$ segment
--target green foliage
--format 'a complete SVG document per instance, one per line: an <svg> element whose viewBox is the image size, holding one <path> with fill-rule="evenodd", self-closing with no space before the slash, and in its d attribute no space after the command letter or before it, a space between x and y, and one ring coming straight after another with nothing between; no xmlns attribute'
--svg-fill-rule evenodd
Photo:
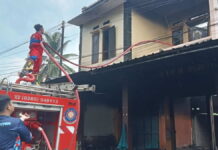
<svg viewBox="0 0 218 150"><path fill-rule="evenodd" d="M41 68L40 73L38 79L39 82L41 82L45 81L49 79L53 79L59 77L59 68L47 57L43 57L44 62L47 62ZM61 49L61 33L57 32L56 32L51 35L46 33L45 34L45 40L52 48L56 50L60 53ZM75 72L75 70L63 63L62 66L69 74L71 74ZM48 48L47 49L54 58L59 62L60 60L60 58L52 51ZM78 55L71 53L73 54L64 54L63 57L67 59L69 59ZM63 51L64 51L66 47L70 41L70 40L66 41L64 43Z"/></svg>

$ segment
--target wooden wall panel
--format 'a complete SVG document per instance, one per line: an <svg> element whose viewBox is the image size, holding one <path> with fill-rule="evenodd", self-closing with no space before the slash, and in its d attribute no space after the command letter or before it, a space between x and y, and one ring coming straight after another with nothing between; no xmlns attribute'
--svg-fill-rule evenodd
<svg viewBox="0 0 218 150"><path fill-rule="evenodd" d="M174 113L175 121L176 139L176 147L178 148L182 147L186 147L190 145L192 145L192 127L191 110L191 104L190 100L184 99L181 99L174 101Z"/></svg>

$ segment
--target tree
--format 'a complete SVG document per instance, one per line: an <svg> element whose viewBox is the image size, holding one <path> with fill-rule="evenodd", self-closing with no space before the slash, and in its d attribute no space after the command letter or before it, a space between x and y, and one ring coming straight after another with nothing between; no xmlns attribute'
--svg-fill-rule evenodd
<svg viewBox="0 0 218 150"><path fill-rule="evenodd" d="M45 81L49 79L57 78L59 75L59 69L47 56L42 58L44 62L45 60L46 64L42 65L38 79L39 82ZM57 32L56 32L51 35L46 33L45 34L45 40L53 49L57 50L58 53L60 53L61 49L61 33ZM70 74L75 72L76 71L67 65L63 63L62 65L65 70ZM58 62L60 58L51 50L48 47L47 49L52 56L53 56ZM71 53L73 54L64 54L63 57L67 59L69 59L78 55ZM70 41L69 39L68 41L64 42L63 48L63 52Z"/></svg>

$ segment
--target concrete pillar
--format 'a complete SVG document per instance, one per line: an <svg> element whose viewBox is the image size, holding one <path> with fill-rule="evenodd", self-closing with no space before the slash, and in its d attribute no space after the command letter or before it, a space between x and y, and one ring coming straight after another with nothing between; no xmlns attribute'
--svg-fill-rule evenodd
<svg viewBox="0 0 218 150"><path fill-rule="evenodd" d="M128 129L128 86L126 85L124 85L122 91L122 113L123 111L122 116L122 120L127 129Z"/></svg>
<svg viewBox="0 0 218 150"><path fill-rule="evenodd" d="M129 88L127 84L124 84L122 90L122 121L126 128L127 134L128 146L128 150L132 150L132 139L130 134L131 132L130 133L129 120Z"/></svg>
<svg viewBox="0 0 218 150"><path fill-rule="evenodd" d="M209 114L210 121L211 135L211 150L217 150L216 147L216 140L215 127L214 114L213 116L214 112L214 105L213 103L216 98L217 101L217 96L211 96L208 100Z"/></svg>
<svg viewBox="0 0 218 150"><path fill-rule="evenodd" d="M218 0L209 0L209 6L210 22L210 34L212 37L212 39L218 39Z"/></svg>

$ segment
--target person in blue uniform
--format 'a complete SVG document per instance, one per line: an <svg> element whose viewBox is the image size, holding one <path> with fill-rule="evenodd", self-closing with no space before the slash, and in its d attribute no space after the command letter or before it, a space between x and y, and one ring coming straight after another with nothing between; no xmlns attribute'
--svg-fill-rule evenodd
<svg viewBox="0 0 218 150"><path fill-rule="evenodd" d="M29 142L32 140L32 136L31 133L24 124L23 122L24 120L29 118L29 116L27 115L21 115L21 118L17 118L11 117L12 112L13 114L14 108L14 107L9 96L5 95L0 95L0 150L21 150L21 142Z"/></svg>

